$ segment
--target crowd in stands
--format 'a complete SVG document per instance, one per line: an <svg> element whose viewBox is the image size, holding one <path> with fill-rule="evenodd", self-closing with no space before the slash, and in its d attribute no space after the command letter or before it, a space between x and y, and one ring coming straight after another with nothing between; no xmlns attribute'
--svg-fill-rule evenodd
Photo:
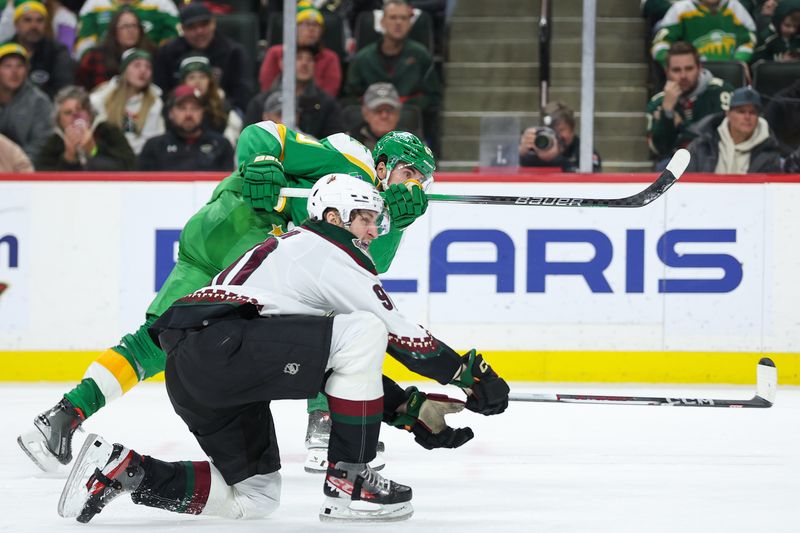
<svg viewBox="0 0 800 533"><path fill-rule="evenodd" d="M257 121L281 119L283 58L281 1L249 2L165 0L70 0L68 7L56 0L7 0L0 8L0 171L231 170L235 166L234 149L242 128ZM442 43L433 39L432 25L442 21L446 1L391 0L331 2L323 0L300 0L296 12L296 129L318 139L344 130L372 146L381 135L393 129L405 129L423 136L434 147L441 96L440 70L432 56ZM256 27L270 47L244 46L254 37L237 25L239 10L251 21L261 19L265 28ZM411 34L417 21L425 21L425 39Z"/></svg>
<svg viewBox="0 0 800 533"><path fill-rule="evenodd" d="M688 148L693 156L689 170L733 174L764 172L800 172L800 0L642 0L642 10L648 26L648 51L651 63L652 96L647 106L647 141L657 170L663 169L678 148ZM579 139L574 134L573 111L560 102L552 102L542 110L541 125L527 128L522 134L519 146L520 166L559 167L564 171L577 171ZM777 81L758 83L758 72L767 72L779 63ZM593 162L594 172L600 171L600 157L595 151ZM556 135L557 143L547 143L548 133Z"/></svg>
<svg viewBox="0 0 800 533"><path fill-rule="evenodd" d="M6 0L0 11L0 158L4 171L21 167L21 155L36 170L188 169L192 170L233 169L232 153L242 128L257 121L281 119L283 60L281 1L68 0ZM678 147L708 153L710 138L716 143L714 171L795 171L800 162L800 0L642 0L643 15L647 21L652 95L647 107L647 137L655 167L662 168ZM344 130L371 147L387 130L400 129L417 133L438 153L438 118L442 104L441 64L434 58L441 54L445 0L299 0L296 14L295 123L300 131L317 139ZM556 100L543 108L541 124L524 129L519 144L519 165L558 167L567 172L577 171L580 146L573 110ZM727 160L727 154L756 153L766 149L779 155L759 165ZM264 37L269 46L259 51L247 27ZM233 15L238 9L253 26L241 26ZM601 171L601 155L593 153L593 170ZM749 93L734 92L741 87L752 87Z"/></svg>
<svg viewBox="0 0 800 533"><path fill-rule="evenodd" d="M643 14L651 25L650 55L655 69L656 91L647 105L647 140L657 169L663 168L677 149L688 148L693 157L689 170L732 174L763 172L800 172L800 68L800 0L643 0Z"/></svg>

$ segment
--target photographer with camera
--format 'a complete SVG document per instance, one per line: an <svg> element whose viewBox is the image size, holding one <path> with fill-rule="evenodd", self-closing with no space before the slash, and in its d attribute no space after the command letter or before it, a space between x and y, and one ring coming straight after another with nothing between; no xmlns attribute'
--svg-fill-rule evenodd
<svg viewBox="0 0 800 533"><path fill-rule="evenodd" d="M547 104L542 110L542 126L528 128L523 132L519 148L520 157L519 164L523 167L560 167L563 172L575 172L579 171L580 145L580 138L575 132L575 123L574 112L562 102L555 101ZM599 154L594 150L593 155L593 172L601 172L601 160Z"/></svg>

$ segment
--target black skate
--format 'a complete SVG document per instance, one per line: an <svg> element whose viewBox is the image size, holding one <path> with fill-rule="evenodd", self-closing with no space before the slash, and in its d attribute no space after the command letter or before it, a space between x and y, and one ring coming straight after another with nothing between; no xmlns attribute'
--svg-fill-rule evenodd
<svg viewBox="0 0 800 533"><path fill-rule="evenodd" d="M323 490L326 497L319 514L321 521L349 521L370 522L399 521L409 519L413 513L413 508L410 502L412 498L412 488L384 478L373 469L364 463L351 463L339 462L334 466L328 466Z"/></svg>
<svg viewBox="0 0 800 533"><path fill-rule="evenodd" d="M307 456L304 465L304 470L309 473L325 473L328 467L327 456L331 426L330 413L325 411L316 410L309 413L308 420L307 433L305 439L305 446L307 450ZM375 470L381 470L385 465L384 453L385 447L383 442L379 442L375 459L369 463L371 468Z"/></svg>
<svg viewBox="0 0 800 533"><path fill-rule="evenodd" d="M110 444L99 436L90 434L87 438L77 458L62 492L58 507L59 515L66 518L76 517L78 522L87 523L116 497L124 493L130 493L138 488L144 477L144 470L141 456L120 444Z"/></svg>
<svg viewBox="0 0 800 533"><path fill-rule="evenodd" d="M63 398L60 402L34 419L34 428L19 436L17 440L18 444L30 459L40 468L46 472L52 472L57 470L60 464L66 465L72 461L72 441L73 435L85 418L82 412L74 407L68 399Z"/></svg>

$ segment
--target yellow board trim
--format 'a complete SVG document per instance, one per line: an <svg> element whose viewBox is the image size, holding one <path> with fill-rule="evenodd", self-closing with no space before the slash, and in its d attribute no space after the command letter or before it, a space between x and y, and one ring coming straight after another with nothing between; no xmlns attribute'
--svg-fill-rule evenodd
<svg viewBox="0 0 800 533"><path fill-rule="evenodd" d="M800 353L778 353L774 354L715 352L672 352L538 351L489 351L483 353L487 360L498 373L509 381L670 383L725 384L755 384L755 370L758 360L765 355L773 359L777 367L779 385L800 385ZM99 352L43 351L0 351L0 382L60 381L75 382L80 380L89 364L98 358ZM397 381L420 381L420 376L409 371L395 360L387 356L384 371ZM163 373L153 379L163 380Z"/></svg>
<svg viewBox="0 0 800 533"><path fill-rule="evenodd" d="M112 349L108 349L99 356L95 362L107 369L116 379L119 383L123 393L125 393L138 383L138 376L134 369L125 357Z"/></svg>

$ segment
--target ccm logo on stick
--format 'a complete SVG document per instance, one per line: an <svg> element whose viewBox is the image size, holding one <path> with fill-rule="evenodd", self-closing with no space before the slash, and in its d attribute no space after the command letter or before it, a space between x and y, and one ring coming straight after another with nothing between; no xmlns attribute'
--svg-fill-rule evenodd
<svg viewBox="0 0 800 533"><path fill-rule="evenodd" d="M549 230L527 230L526 293L545 293L547 276L581 276L593 293L613 293L605 273L615 255L611 239L603 232L592 229L553 229ZM491 275L496 277L496 292L512 294L515 290L515 245L510 236L501 230L447 230L437 235L430 244L430 293L446 292L448 275ZM743 275L742 265L733 255L716 253L678 254L675 247L682 243L736 243L736 229L676 229L665 232L658 240L655 251L658 259L666 266L676 268L707 269L722 270L722 277L697 279L658 279L658 293L724 293L733 291L740 285ZM625 293L644 293L645 229L631 229L626 231L625 260ZM447 253L449 245L463 242L480 242L493 244L497 251L495 261L449 261ZM547 258L547 245L552 243L585 243L594 247L594 257L587 261L552 261Z"/></svg>

